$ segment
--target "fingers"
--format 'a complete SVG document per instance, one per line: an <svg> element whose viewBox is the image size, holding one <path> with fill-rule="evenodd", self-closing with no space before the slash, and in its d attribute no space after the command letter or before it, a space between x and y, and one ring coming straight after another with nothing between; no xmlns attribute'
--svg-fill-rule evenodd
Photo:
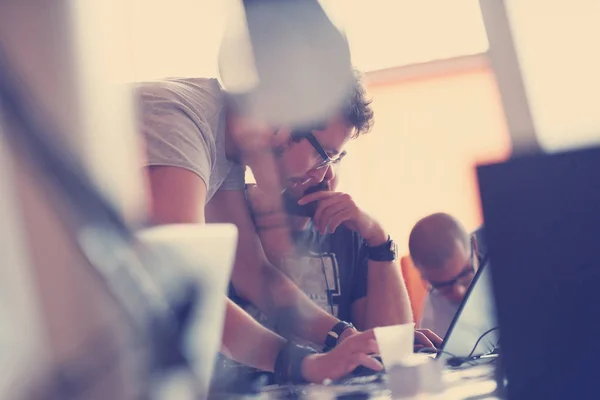
<svg viewBox="0 0 600 400"><path fill-rule="evenodd" d="M435 347L432 341L428 339L426 335L419 331L415 331L415 344L420 345L418 344L425 346L423 347L427 347L434 348Z"/></svg>
<svg viewBox="0 0 600 400"><path fill-rule="evenodd" d="M355 353L363 353L368 354L379 353L379 349L374 334L372 330L364 332L352 336L339 345L340 351Z"/></svg>
<svg viewBox="0 0 600 400"><path fill-rule="evenodd" d="M298 202L299 205L302 205L317 201L323 200L330 197L335 196L340 194L339 192L323 191L316 191L318 192L311 193L307 195L302 197Z"/></svg>
<svg viewBox="0 0 600 400"><path fill-rule="evenodd" d="M420 344L415 344L413 350L414 353L418 353L421 350L425 348L426 348L426 347Z"/></svg>
<svg viewBox="0 0 600 400"><path fill-rule="evenodd" d="M358 356L359 364L375 371L382 371L384 367L383 366L380 362L373 357L370 356L365 354L359 354Z"/></svg>
<svg viewBox="0 0 600 400"><path fill-rule="evenodd" d="M428 329L419 329L418 331L424 334L433 344L436 348L440 348L441 347L443 343L443 339L437 335L437 334L432 331Z"/></svg>
<svg viewBox="0 0 600 400"><path fill-rule="evenodd" d="M343 203L340 203L341 195L340 193L334 193L334 194L320 201L317 206L313 219L316 228L323 233L326 227L328 222L328 218L323 218L323 214L327 208L333 206L340 207L340 204L343 206Z"/></svg>
<svg viewBox="0 0 600 400"><path fill-rule="evenodd" d="M352 373L357 367L362 366L378 372L382 371L384 368L382 364L377 360L371 356L362 353L358 353L353 356L352 361L346 365L344 376L345 375Z"/></svg>
<svg viewBox="0 0 600 400"><path fill-rule="evenodd" d="M339 198L341 197L333 197L320 202L314 215L313 220L315 222L315 226L321 233L325 233L326 228L331 227L332 217L337 214L348 210L348 204L340 201Z"/></svg>
<svg viewBox="0 0 600 400"><path fill-rule="evenodd" d="M342 209L344 210L339 211L330 217L328 225L327 225L329 233L333 233L339 226L341 224L346 221L351 219L352 217L352 211L347 209Z"/></svg>

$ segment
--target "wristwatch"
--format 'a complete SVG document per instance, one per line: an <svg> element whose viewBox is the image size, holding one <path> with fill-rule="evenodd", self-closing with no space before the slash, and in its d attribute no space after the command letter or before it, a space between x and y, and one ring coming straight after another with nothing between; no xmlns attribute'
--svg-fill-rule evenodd
<svg viewBox="0 0 600 400"><path fill-rule="evenodd" d="M367 246L367 255L370 260L382 262L395 260L397 257L398 250L396 242L392 240L388 234L388 240L384 243L380 245L373 247Z"/></svg>
<svg viewBox="0 0 600 400"><path fill-rule="evenodd" d="M337 345L339 338L346 329L354 328L353 324L344 321L340 321L334 325L332 329L328 332L325 341L325 346L323 349L324 353L332 349Z"/></svg>

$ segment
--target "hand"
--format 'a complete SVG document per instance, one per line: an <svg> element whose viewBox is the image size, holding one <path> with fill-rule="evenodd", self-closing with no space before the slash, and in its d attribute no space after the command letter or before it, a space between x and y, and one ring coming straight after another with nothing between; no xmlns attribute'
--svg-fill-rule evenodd
<svg viewBox="0 0 600 400"><path fill-rule="evenodd" d="M375 246L384 243L387 239L387 235L380 225L372 218L358 207L350 195L338 192L320 191L305 196L300 199L298 204L302 205L317 201L319 202L313 219L316 229L323 234L327 232L332 233L342 224L357 232L366 240L368 245Z"/></svg>
<svg viewBox="0 0 600 400"><path fill-rule="evenodd" d="M443 340L436 334L432 331L428 329L416 329L414 339L414 352L418 352L420 350L424 348L431 348L440 349L442 345Z"/></svg>
<svg viewBox="0 0 600 400"><path fill-rule="evenodd" d="M369 354L379 353L373 330L363 332L354 334L347 338L341 343L328 353L314 354L307 357L303 360L302 367L302 375L307 381L315 383L321 383L326 379L336 380L350 373L360 365L371 369L375 371L379 371L383 370L383 365Z"/></svg>
<svg viewBox="0 0 600 400"><path fill-rule="evenodd" d="M360 332L353 328L348 328L343 331L340 336L337 344L339 345L341 343L346 339L352 336L360 333Z"/></svg>

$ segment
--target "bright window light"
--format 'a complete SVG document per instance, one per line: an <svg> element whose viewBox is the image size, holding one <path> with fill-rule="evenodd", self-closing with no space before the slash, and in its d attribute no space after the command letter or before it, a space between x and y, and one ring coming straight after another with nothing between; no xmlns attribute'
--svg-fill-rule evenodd
<svg viewBox="0 0 600 400"><path fill-rule="evenodd" d="M345 32L349 40L354 65L362 71L369 71L487 52L488 44L478 0L367 0L321 0L321 4L330 16Z"/></svg>
<svg viewBox="0 0 600 400"><path fill-rule="evenodd" d="M363 72L486 52L488 44L477 0L319 0L331 19L346 33L349 40L354 65ZM133 70L128 72L137 80L153 79L168 76L218 76L217 58L220 43L228 17L236 0L126 0L131 19L129 31L124 33L132 38Z"/></svg>

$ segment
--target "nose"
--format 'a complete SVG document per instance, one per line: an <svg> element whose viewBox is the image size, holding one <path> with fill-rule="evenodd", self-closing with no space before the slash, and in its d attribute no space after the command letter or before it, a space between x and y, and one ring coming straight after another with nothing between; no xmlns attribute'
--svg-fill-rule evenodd
<svg viewBox="0 0 600 400"><path fill-rule="evenodd" d="M324 181L331 181L335 176L334 172L330 165L329 165L322 168L315 169L310 171L309 172L308 174L312 181L317 182L315 183L320 183Z"/></svg>
<svg viewBox="0 0 600 400"><path fill-rule="evenodd" d="M453 290L449 293L448 297L452 302L457 303L461 303L465 296L467 288L465 286L458 284L457 284L453 286Z"/></svg>

